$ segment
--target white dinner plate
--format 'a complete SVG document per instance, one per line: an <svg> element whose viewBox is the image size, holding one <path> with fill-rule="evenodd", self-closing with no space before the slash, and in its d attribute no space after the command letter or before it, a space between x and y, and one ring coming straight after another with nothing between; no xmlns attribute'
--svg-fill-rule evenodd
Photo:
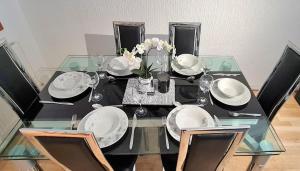
<svg viewBox="0 0 300 171"><path fill-rule="evenodd" d="M176 123L179 128L180 129L182 130L184 128L194 128L209 127L213 127L214 125L214 121L213 119L207 111L197 106L191 105L190 106L186 106L177 113L176 119Z"/></svg>
<svg viewBox="0 0 300 171"><path fill-rule="evenodd" d="M197 61L197 63L190 68L185 68L179 65L177 62L173 61L171 62L171 66L174 71L182 75L189 76L196 75L200 74L203 70L203 66L200 58L198 58Z"/></svg>
<svg viewBox="0 0 300 171"><path fill-rule="evenodd" d="M91 114L87 120L86 120L84 128L87 131L92 131L96 137L104 137L109 136L115 132L120 126L120 115L117 114L118 110L115 110L119 108L109 107L101 107L93 111L92 112L92 116Z"/></svg>
<svg viewBox="0 0 300 171"><path fill-rule="evenodd" d="M109 146L115 143L122 138L122 136L126 133L128 126L128 118L125 112L122 110L118 108L110 106L105 106L107 107L101 107L88 113L80 122L78 126L77 130L86 131L91 131L93 132L100 147L100 148L104 148Z"/></svg>
<svg viewBox="0 0 300 171"><path fill-rule="evenodd" d="M183 105L175 108L171 111L170 112L167 117L167 121L166 123L167 129L170 134L175 140L180 141L180 135L181 131L177 124L176 123L176 119L177 115L180 111L181 110L185 108L193 106L194 105ZM215 125L213 119L211 123L210 118L209 121L209 126L214 127ZM196 105L195 107L197 107Z"/></svg>
<svg viewBox="0 0 300 171"><path fill-rule="evenodd" d="M244 85L244 84L237 80L232 81L224 80L227 82L224 84L232 83L233 81L235 85L233 86L227 85L223 85L224 86L221 91L220 89L218 88L223 86L222 85L221 83L219 86L219 81L222 79L232 79L230 78L222 78L215 80L212 86L211 85L210 91L213 97L217 100L227 105L234 106L240 106L245 104L249 102L251 98L251 93L247 86ZM237 86L239 90L226 90L226 88L230 89L235 88L237 88ZM231 96L234 95L236 96Z"/></svg>
<svg viewBox="0 0 300 171"><path fill-rule="evenodd" d="M81 72L66 72L56 77L54 81L50 83L49 88L48 86L48 91L51 96L57 98L62 99L74 97L82 93L89 88L89 85L88 84L91 79L89 75L85 73ZM72 80L72 81L69 80L73 78L77 81ZM69 81L72 83L64 83L67 82Z"/></svg>

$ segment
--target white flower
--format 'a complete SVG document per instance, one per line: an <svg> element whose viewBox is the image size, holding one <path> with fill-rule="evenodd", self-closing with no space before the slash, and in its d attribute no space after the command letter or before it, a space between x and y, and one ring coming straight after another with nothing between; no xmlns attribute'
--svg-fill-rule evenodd
<svg viewBox="0 0 300 171"><path fill-rule="evenodd" d="M140 68L141 60L142 62L141 58L138 57L136 58L132 61L129 63L129 69L131 70L135 69L139 69Z"/></svg>
<svg viewBox="0 0 300 171"><path fill-rule="evenodd" d="M131 53L134 55L135 55L139 52L137 52L137 48L135 47L134 47Z"/></svg>
<svg viewBox="0 0 300 171"><path fill-rule="evenodd" d="M173 48L170 44L169 45L167 41L163 41L163 47L169 54Z"/></svg>
<svg viewBox="0 0 300 171"><path fill-rule="evenodd" d="M145 49L146 51L152 48L152 41L150 39L146 39L144 42Z"/></svg>
<svg viewBox="0 0 300 171"><path fill-rule="evenodd" d="M152 47L157 47L159 42L159 39L157 38L152 38L151 43L152 41Z"/></svg>
<svg viewBox="0 0 300 171"><path fill-rule="evenodd" d="M137 52L140 54L143 54L145 50L145 48L144 43L143 43L136 45Z"/></svg>
<svg viewBox="0 0 300 171"><path fill-rule="evenodd" d="M134 52L130 52L127 50L125 50L123 54L123 58L124 56L127 60L128 59L129 62L134 60L136 57L135 58L135 53Z"/></svg>
<svg viewBox="0 0 300 171"><path fill-rule="evenodd" d="M160 40L159 41L157 47L156 47L158 51L162 50L164 47L164 41Z"/></svg>

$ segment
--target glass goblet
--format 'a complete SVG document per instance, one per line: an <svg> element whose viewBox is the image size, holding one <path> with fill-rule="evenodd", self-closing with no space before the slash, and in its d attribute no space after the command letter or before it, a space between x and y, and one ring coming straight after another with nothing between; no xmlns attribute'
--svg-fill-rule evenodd
<svg viewBox="0 0 300 171"><path fill-rule="evenodd" d="M211 87L213 82L213 78L212 76L205 73L200 77L199 83L199 87L198 91L199 95L198 96L197 101L200 106L204 106L208 103L208 99L200 94L200 90L202 91L204 95L208 92L209 92L209 91Z"/></svg>
<svg viewBox="0 0 300 171"><path fill-rule="evenodd" d="M91 91L92 94L91 99L93 102L97 102L101 100L103 97L103 95L99 92L96 90L97 85L98 86L100 79L99 81L99 76L97 72L96 71L94 72L88 72L88 75L90 75L91 79L89 83L89 85L92 89L92 93Z"/></svg>
<svg viewBox="0 0 300 171"><path fill-rule="evenodd" d="M146 115L147 113L146 108L145 110L142 106L142 102L144 98L143 99L145 93L146 95L146 92L142 91L138 91L138 86L136 87L132 87L132 96L134 101L137 102L138 102L139 106L135 111L135 113L138 117L142 117ZM133 91L135 91L139 94L138 95L133 93L135 92Z"/></svg>

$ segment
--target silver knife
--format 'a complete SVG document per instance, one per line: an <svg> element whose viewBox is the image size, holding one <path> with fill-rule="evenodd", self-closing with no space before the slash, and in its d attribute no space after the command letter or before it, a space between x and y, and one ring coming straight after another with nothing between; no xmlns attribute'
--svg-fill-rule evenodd
<svg viewBox="0 0 300 171"><path fill-rule="evenodd" d="M74 105L74 103L66 102L60 102L50 101L40 100L39 103L48 104L53 104L66 105Z"/></svg>
<svg viewBox="0 0 300 171"><path fill-rule="evenodd" d="M221 73L215 73L211 75L220 76L239 76L241 74L236 74L232 73L234 74Z"/></svg>
<svg viewBox="0 0 300 171"><path fill-rule="evenodd" d="M137 124L137 119L136 114L134 114L132 122L132 130L130 140L129 148L131 151L133 144L134 136L135 128Z"/></svg>
<svg viewBox="0 0 300 171"><path fill-rule="evenodd" d="M162 118L162 122L164 129L165 137L166 147L168 151L169 149L169 141L167 136L166 125L166 116L163 116Z"/></svg>
<svg viewBox="0 0 300 171"><path fill-rule="evenodd" d="M210 93L208 91L209 97L209 98L211 105L214 105L212 98Z"/></svg>

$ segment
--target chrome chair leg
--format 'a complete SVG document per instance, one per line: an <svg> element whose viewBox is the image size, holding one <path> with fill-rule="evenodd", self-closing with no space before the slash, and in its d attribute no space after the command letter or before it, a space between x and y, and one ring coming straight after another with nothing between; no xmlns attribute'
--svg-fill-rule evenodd
<svg viewBox="0 0 300 171"><path fill-rule="evenodd" d="M253 156L251 162L248 167L247 170L248 171L259 171L263 170L264 167L271 156L272 155L266 155L264 156Z"/></svg>

